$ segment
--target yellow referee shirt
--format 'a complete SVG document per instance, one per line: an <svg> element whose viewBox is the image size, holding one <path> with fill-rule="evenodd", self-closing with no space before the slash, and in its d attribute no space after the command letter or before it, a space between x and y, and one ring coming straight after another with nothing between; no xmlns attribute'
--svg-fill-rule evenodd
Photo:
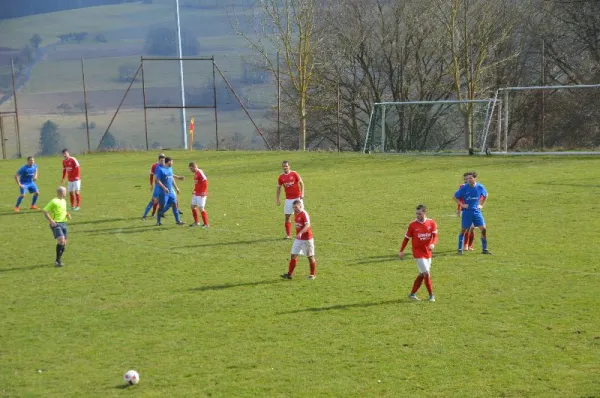
<svg viewBox="0 0 600 398"><path fill-rule="evenodd" d="M43 209L43 210L48 212L51 218L56 222L67 222L67 204L66 199L53 198Z"/></svg>

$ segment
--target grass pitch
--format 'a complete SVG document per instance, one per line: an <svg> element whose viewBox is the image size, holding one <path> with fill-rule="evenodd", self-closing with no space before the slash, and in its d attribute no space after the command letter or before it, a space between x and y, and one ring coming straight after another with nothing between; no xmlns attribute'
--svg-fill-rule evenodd
<svg viewBox="0 0 600 398"><path fill-rule="evenodd" d="M73 216L63 270L53 267L54 241L41 213L25 210L13 215L12 208L18 192L12 177L23 161L2 161L0 222L4 231L0 271L0 396L356 396L600 396L600 277L598 244L600 159L567 157L388 157L325 153L174 152L176 173L189 176L180 186L184 221L192 221L188 206L193 185L185 164L196 159L209 177L208 211L212 227L207 230L175 226L171 214L161 228L139 218L149 198L148 171L155 153L121 153L78 156L82 169L82 210ZM286 269L291 242L283 240L283 210L274 206L276 181L281 160L288 159L306 182L306 207L312 218L318 265L316 281L307 281L308 263L301 257L294 281L279 280ZM405 230L419 202L426 203L441 232L431 272L438 302L410 302L406 296L418 271L412 257L400 262L396 254ZM489 229L490 257L472 251L461 257L455 255L458 222L451 197L466 170L476 169L491 195L484 212ZM51 199L61 175L60 158L39 158L41 206ZM140 371L141 384L124 389L121 376L129 369Z"/></svg>

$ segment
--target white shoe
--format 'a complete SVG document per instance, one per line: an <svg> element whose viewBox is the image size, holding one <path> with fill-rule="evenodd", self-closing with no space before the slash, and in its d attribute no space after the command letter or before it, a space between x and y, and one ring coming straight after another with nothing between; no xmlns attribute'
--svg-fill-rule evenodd
<svg viewBox="0 0 600 398"><path fill-rule="evenodd" d="M430 295L428 301L431 302L435 302L436 300L435 301L435 297L434 295Z"/></svg>
<svg viewBox="0 0 600 398"><path fill-rule="evenodd" d="M311 275L307 276L307 279L312 280L316 279L316 275Z"/></svg>
<svg viewBox="0 0 600 398"><path fill-rule="evenodd" d="M412 294L412 293L408 295L408 298L415 301L420 301L420 299L415 295L417 294Z"/></svg>

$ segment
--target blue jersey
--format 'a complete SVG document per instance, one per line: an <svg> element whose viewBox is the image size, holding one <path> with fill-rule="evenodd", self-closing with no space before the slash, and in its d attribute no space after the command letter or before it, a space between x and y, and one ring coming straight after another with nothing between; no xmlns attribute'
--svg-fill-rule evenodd
<svg viewBox="0 0 600 398"><path fill-rule="evenodd" d="M28 164L24 164L18 171L17 174L19 175L19 179L21 184L25 185L33 183L33 180L37 170L37 165L33 164L35 165L29 166Z"/></svg>
<svg viewBox="0 0 600 398"><path fill-rule="evenodd" d="M473 187L468 184L462 185L454 195L455 198L460 199L466 204L468 205L468 208L461 210L466 211L481 211L478 208L479 202L481 197L487 197L487 192L484 186L480 183L476 183Z"/></svg>
<svg viewBox="0 0 600 398"><path fill-rule="evenodd" d="M160 182L168 189L170 193L174 192L173 187L173 173L172 168L168 167L164 167L159 165L155 171L155 179Z"/></svg>

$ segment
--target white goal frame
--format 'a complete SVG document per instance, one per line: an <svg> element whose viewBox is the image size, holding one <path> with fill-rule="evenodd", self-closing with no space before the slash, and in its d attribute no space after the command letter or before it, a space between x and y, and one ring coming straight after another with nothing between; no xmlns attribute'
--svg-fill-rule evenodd
<svg viewBox="0 0 600 398"><path fill-rule="evenodd" d="M481 132L482 136L482 144L490 126L494 107L498 100L496 96L495 98L468 100L454 100L420 101L387 102L374 103L371 112L363 147L363 154L368 152L369 135L372 130L374 120L373 120L376 108L383 105L381 119L382 120L381 127L381 145L380 152L385 153L386 124L385 123L385 106L408 105L433 105L437 104L441 105L446 104L456 104L483 103L487 104L485 112L484 128ZM475 130L473 134L475 137ZM467 151L469 148L465 148Z"/></svg>

